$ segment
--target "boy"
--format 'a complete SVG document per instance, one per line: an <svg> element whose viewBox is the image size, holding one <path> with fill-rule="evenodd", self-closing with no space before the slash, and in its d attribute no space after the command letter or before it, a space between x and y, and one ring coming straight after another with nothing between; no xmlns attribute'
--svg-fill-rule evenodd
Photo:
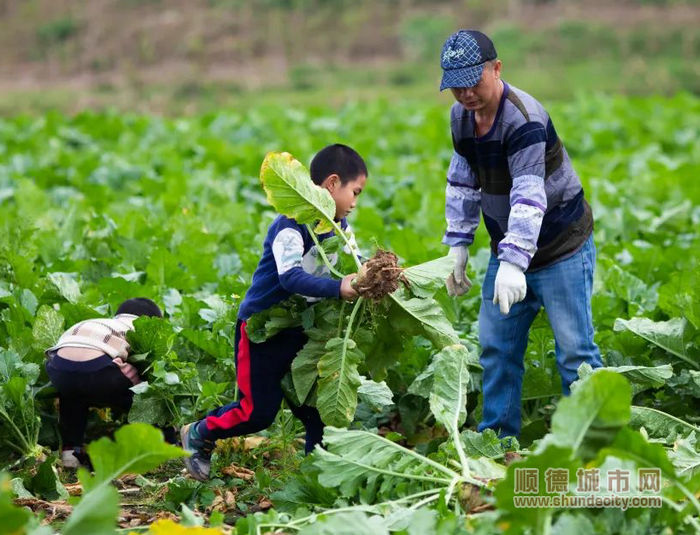
<svg viewBox="0 0 700 535"><path fill-rule="evenodd" d="M286 329L262 343L250 343L246 331L246 322L251 315L264 310L296 294L309 298L339 298L351 300L358 296L351 283L356 274L349 275L340 280L330 278L327 268L319 268L316 261L317 251L308 228L284 216L278 216L268 229L262 257L253 276L252 283L239 309L235 341L236 378L239 392L239 400L210 412L206 418L181 427L182 447L193 454L184 461L193 478L203 481L209 478L211 452L217 439L257 432L270 426L273 422L282 400L281 380L289 370L293 359L307 341L301 328ZM335 220L339 221L343 230L350 231L345 218L355 206L357 198L364 188L367 177L366 165L360 155L348 146L336 144L325 147L315 155L310 166L311 178L315 184L328 190L336 204ZM303 422L306 430L305 452L309 453L322 440L323 424L316 408L307 406L298 407L289 402L290 411ZM332 236L331 232L317 236L320 242Z"/></svg>
<svg viewBox="0 0 700 535"><path fill-rule="evenodd" d="M114 318L100 318L85 320L74 325L64 332L55 345L46 351L47 358L46 369L51 382L59 392L59 430L62 444L61 459L62 465L67 468L76 468L81 464L87 464L87 457L83 449L83 444L89 407L109 407L119 413L126 413L130 410L133 398L132 386L140 382L137 370L127 362L129 347L126 337L126 332L133 329L133 321L140 316L162 317L162 312L154 302L146 298L132 298L120 304Z"/></svg>

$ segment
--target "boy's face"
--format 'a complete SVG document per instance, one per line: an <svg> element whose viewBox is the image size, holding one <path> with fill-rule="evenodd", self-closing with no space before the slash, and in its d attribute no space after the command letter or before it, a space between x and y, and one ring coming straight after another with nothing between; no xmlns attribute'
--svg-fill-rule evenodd
<svg viewBox="0 0 700 535"><path fill-rule="evenodd" d="M366 183L367 177L363 174L348 182L343 185L338 174L332 174L325 179L321 186L328 190L336 204L336 208L335 219L339 220L347 216L355 207L357 198L364 188Z"/></svg>

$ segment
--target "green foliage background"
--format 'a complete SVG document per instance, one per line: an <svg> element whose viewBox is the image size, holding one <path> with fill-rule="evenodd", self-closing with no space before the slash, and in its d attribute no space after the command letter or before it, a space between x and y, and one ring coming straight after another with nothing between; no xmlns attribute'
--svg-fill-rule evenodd
<svg viewBox="0 0 700 535"><path fill-rule="evenodd" d="M335 108L323 106L262 106L172 119L118 112L84 112L71 117L55 112L37 116L18 116L0 121L0 438L4 441L3 457L9 465L37 444L56 447L54 405L43 366L43 350L69 325L87 317L112 314L120 300L137 295L153 297L166 310L165 322L140 321L131 343L140 351L139 364L148 367L149 386L139 391L135 420L183 423L234 397L232 346L236 312L258 260L268 224L275 218L257 178L266 151L287 150L305 163L325 144L338 141L353 145L368 161L369 181L351 221L362 249L369 254L377 244L395 251L407 266L443 256L445 171L451 154L447 106L412 100L379 99ZM598 255L593 307L596 336L606 364L617 368L631 384L631 424L644 427L649 438L683 453L673 461L693 473L697 464L697 411L700 394L698 264L700 260L700 141L697 135L700 99L683 93L671 98L590 96L550 106L551 115L578 171L595 214ZM551 334L543 311L534 324L526 357L522 446L533 450L551 428L551 449L568 462L574 453L590 459L602 444L588 437L583 443L568 440L565 430L574 412L552 419L560 389ZM417 336L401 343L399 363L391 367L385 380L394 393L394 407L377 412L360 402L356 427L374 428L394 420L405 441L423 454L444 454L444 435L434 424L425 387L410 387L417 375L425 386L432 354L424 338ZM464 344L475 349L478 338L479 287L488 259L488 236L480 227L469 264L474 287L464 299L451 300L441 291L437 295ZM479 372L468 376L466 426L473 428L480 418ZM640 434L629 439L652 458L665 459L661 446L649 449ZM608 452L625 457L607 430ZM543 446L531 459L531 464L549 462ZM288 473L272 486L306 475ZM381 342L395 351L396 339ZM536 513L533 522L552 517ZM279 503L293 499L288 492Z"/></svg>

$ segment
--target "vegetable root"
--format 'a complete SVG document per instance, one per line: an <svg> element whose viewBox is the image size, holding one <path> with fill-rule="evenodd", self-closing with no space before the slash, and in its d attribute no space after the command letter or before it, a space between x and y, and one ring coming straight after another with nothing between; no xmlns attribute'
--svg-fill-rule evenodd
<svg viewBox="0 0 700 535"><path fill-rule="evenodd" d="M398 289L400 282L408 288L408 281L403 273L403 269L398 266L398 257L393 253L379 249L372 258L365 263L360 270L357 277L354 281L355 288L360 295L366 298L375 300L379 300Z"/></svg>

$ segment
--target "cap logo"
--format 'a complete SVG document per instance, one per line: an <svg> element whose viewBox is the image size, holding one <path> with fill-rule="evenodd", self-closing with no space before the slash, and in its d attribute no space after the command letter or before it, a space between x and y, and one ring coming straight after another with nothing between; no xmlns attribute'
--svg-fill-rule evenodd
<svg viewBox="0 0 700 535"><path fill-rule="evenodd" d="M456 49L448 49L444 51L442 61L447 62L448 60L452 60L460 58L466 55L466 50L463 48Z"/></svg>

